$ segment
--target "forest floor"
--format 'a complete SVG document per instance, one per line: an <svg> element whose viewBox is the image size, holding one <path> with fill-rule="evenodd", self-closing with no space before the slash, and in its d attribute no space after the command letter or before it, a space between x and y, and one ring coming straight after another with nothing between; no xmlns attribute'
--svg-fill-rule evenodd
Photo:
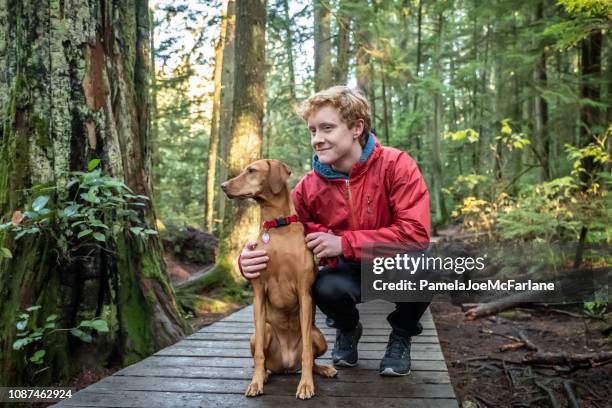
<svg viewBox="0 0 612 408"><path fill-rule="evenodd" d="M537 308L533 309L519 308L471 321L465 319L461 307L446 303L433 303L431 308L453 386L462 408L483 407L554 406L550 399L555 398L559 406L571 406L564 390L564 382L570 385L580 407L609 407L612 400L612 364L564 372L561 367L544 367L510 363L507 361L520 362L530 351L524 348L517 348L501 352L500 346L517 342L505 336L518 337L521 331L541 351L573 354L606 351L612 350L612 338L602 334L601 328L608 324L602 320L579 317L581 309L564 309L578 316L573 316L548 308Z"/></svg>

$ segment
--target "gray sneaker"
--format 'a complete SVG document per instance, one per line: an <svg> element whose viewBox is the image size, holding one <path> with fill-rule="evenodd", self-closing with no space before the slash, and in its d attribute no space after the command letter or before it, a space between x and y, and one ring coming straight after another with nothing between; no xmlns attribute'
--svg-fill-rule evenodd
<svg viewBox="0 0 612 408"><path fill-rule="evenodd" d="M357 346L363 330L361 323L359 322L355 328L350 330L343 330L337 329L336 336L336 340L332 354L333 364L338 366L353 367L357 364L358 356Z"/></svg>
<svg viewBox="0 0 612 408"><path fill-rule="evenodd" d="M411 370L411 360L410 356L411 338L402 336L392 331L389 338L385 354L380 364L379 374L383 376L402 376L410 374Z"/></svg>

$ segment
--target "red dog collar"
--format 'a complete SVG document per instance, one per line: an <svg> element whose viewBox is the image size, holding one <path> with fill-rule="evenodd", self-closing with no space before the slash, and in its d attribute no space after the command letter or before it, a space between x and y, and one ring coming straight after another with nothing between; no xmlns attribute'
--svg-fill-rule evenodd
<svg viewBox="0 0 612 408"><path fill-rule="evenodd" d="M263 227L264 229L275 228L288 225L292 223L293 222L297 222L298 218L296 214L286 217L282 217L264 222Z"/></svg>
<svg viewBox="0 0 612 408"><path fill-rule="evenodd" d="M270 240L270 236L267 229L273 228L277 228L283 226L285 226L298 221L298 218L296 214L287 217L283 217L263 222L263 229L261 237L262 241L267 244Z"/></svg>

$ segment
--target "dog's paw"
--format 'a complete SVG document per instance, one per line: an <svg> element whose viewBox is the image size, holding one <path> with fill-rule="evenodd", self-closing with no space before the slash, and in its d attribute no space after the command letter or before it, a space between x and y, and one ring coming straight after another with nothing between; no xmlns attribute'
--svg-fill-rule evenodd
<svg viewBox="0 0 612 408"><path fill-rule="evenodd" d="M316 365L314 369L315 373L319 375L324 377L331 378L335 377L337 374L337 370L332 366L334 365L330 365L324 364L326 365Z"/></svg>
<svg viewBox="0 0 612 408"><path fill-rule="evenodd" d="M301 380L298 386L296 394L296 398L302 399L303 400L308 399L314 396L315 394L315 390L314 383L311 381Z"/></svg>
<svg viewBox="0 0 612 408"><path fill-rule="evenodd" d="M263 394L263 382L256 381L252 381L247 388L245 395L248 397L254 397Z"/></svg>

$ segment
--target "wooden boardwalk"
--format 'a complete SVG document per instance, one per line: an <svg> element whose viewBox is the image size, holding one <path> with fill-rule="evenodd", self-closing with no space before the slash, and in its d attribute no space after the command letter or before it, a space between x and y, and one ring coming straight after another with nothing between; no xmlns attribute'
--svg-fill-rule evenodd
<svg viewBox="0 0 612 408"><path fill-rule="evenodd" d="M421 321L425 331L412 339L412 372L409 376L390 378L378 376L377 370L384 351L390 330L386 316L394 308L393 304L377 301L359 305L364 332L359 344L359 366L352 368L338 368L338 377L331 379L315 376L316 395L310 400L303 401L294 398L300 374L272 375L264 388L264 395L252 399L243 396L252 375L253 364L248 341L254 329L252 307L247 307L197 332L181 341L78 392L70 399L54 405L58 407L216 407L283 407L287 406L322 407L458 407L438 340L433 320L428 309ZM331 364L331 352L335 338L335 329L326 327L323 313L317 309L316 321L328 341L328 352L316 361Z"/></svg>

